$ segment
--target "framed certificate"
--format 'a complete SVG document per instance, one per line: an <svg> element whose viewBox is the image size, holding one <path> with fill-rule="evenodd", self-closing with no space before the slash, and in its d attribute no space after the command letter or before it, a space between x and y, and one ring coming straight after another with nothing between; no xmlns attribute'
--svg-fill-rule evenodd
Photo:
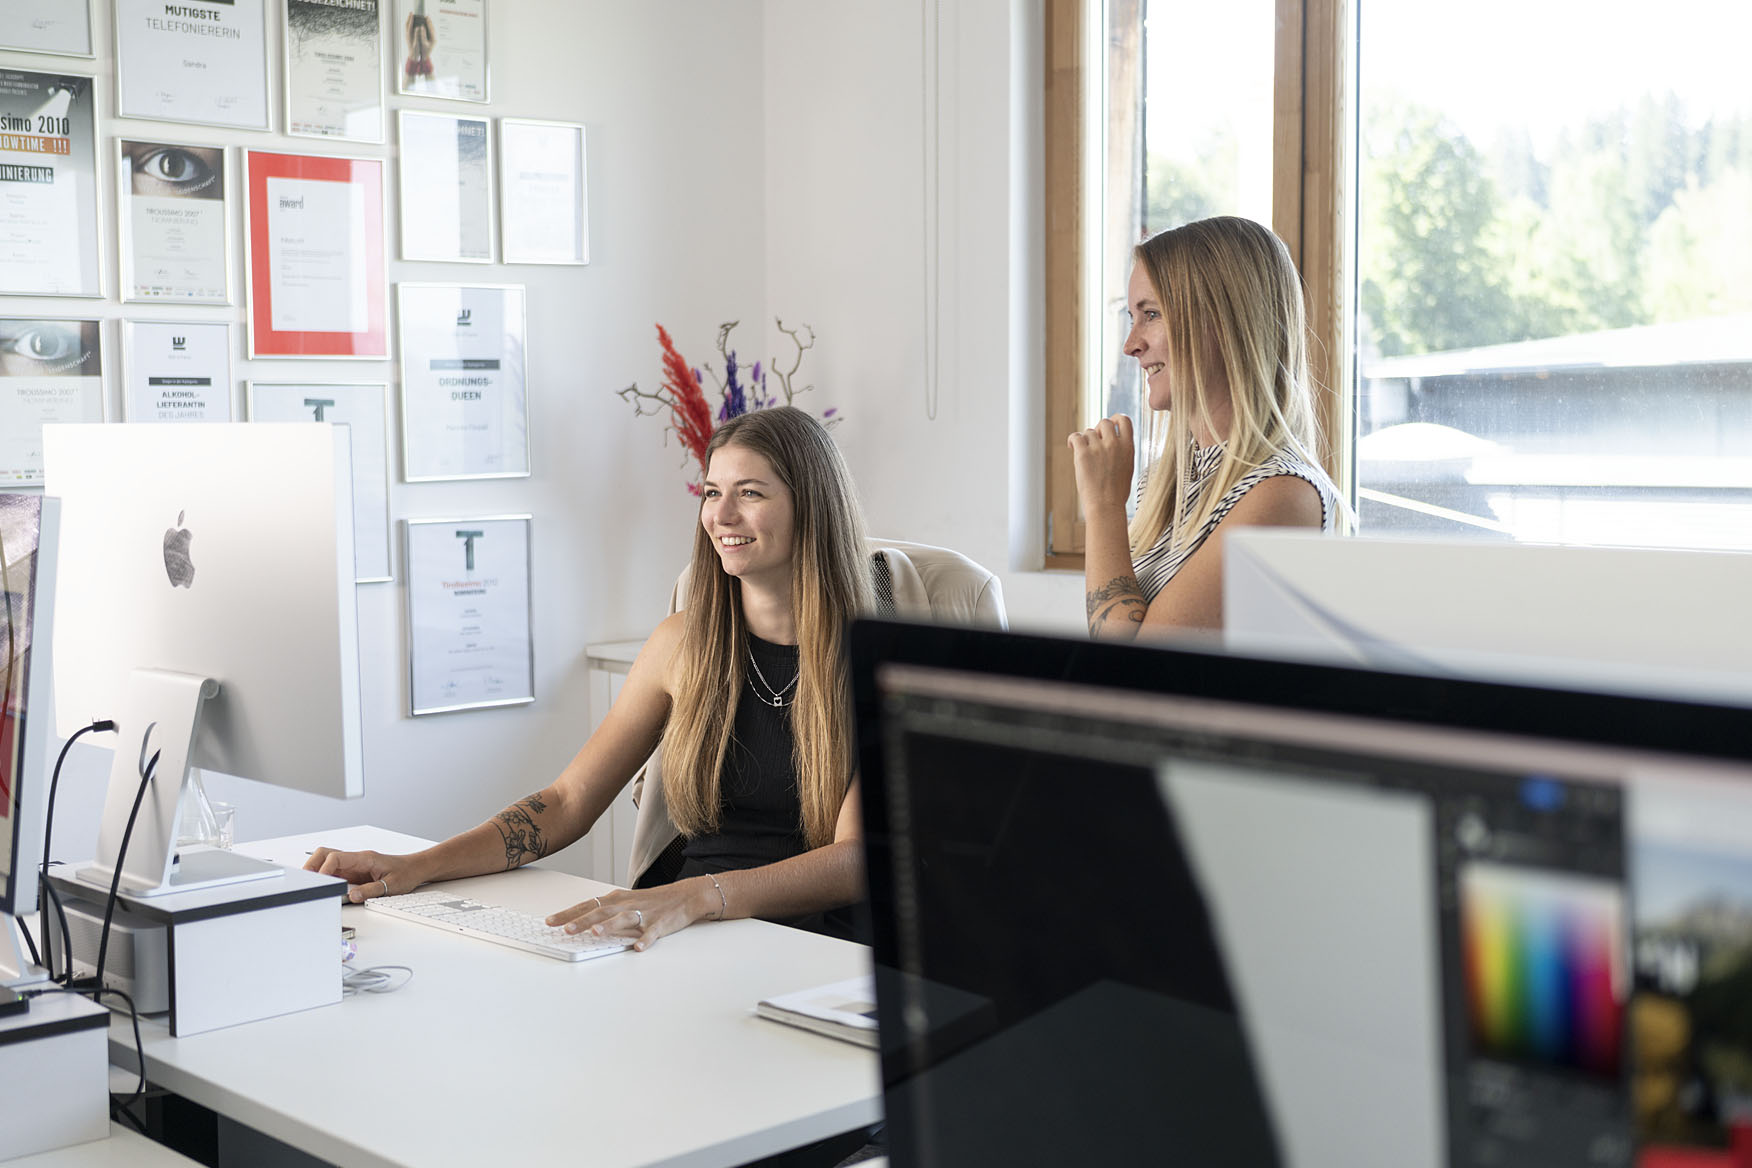
<svg viewBox="0 0 1752 1168"><path fill-rule="evenodd" d="M127 422L228 422L234 420L231 366L231 328L227 322L122 321L123 417Z"/></svg>
<svg viewBox="0 0 1752 1168"><path fill-rule="evenodd" d="M376 143L383 142L385 118L382 33L380 0L285 0L284 72L287 134Z"/></svg>
<svg viewBox="0 0 1752 1168"><path fill-rule="evenodd" d="M269 129L265 0L115 0L117 106L119 116L262 130Z"/></svg>
<svg viewBox="0 0 1752 1168"><path fill-rule="evenodd" d="M580 124L501 118L500 127L502 254L504 263L588 264L588 233L585 130Z"/></svg>
<svg viewBox="0 0 1752 1168"><path fill-rule="evenodd" d="M407 588L411 714L420 715L528 703L534 701L530 519L529 515L458 519L406 520L404 559Z"/></svg>
<svg viewBox="0 0 1752 1168"><path fill-rule="evenodd" d="M371 583L392 581L390 541L388 442L389 412L388 386L383 383L269 383L250 381L245 384L250 422L327 422L347 425L350 429L353 483L356 583Z"/></svg>
<svg viewBox="0 0 1752 1168"><path fill-rule="evenodd" d="M41 485L44 477L41 431L43 424L58 422L103 422L106 418L100 321L0 317L0 482L10 486Z"/></svg>
<svg viewBox="0 0 1752 1168"><path fill-rule="evenodd" d="M0 68L0 294L101 297L103 290L94 118L95 112L94 79L87 76L40 73Z"/></svg>
<svg viewBox="0 0 1752 1168"><path fill-rule="evenodd" d="M460 117L403 110L399 114L401 259L408 260L491 263L493 258L492 148L490 119L482 117Z"/></svg>
<svg viewBox="0 0 1752 1168"><path fill-rule="evenodd" d="M246 150L246 269L249 292L249 357L384 358L388 357L383 188L384 164L381 159L281 154Z"/></svg>
<svg viewBox="0 0 1752 1168"><path fill-rule="evenodd" d="M397 287L400 333L404 478L410 482L449 479L518 477L530 475L530 445L527 414L525 292L522 286L400 283Z"/></svg>
<svg viewBox="0 0 1752 1168"><path fill-rule="evenodd" d="M400 94L484 103L489 100L487 42L488 0L395 0L393 19L396 32L397 89Z"/></svg>
<svg viewBox="0 0 1752 1168"><path fill-rule="evenodd" d="M123 301L226 305L232 303L230 229L233 180L225 148L117 138L116 143L117 200Z"/></svg>
<svg viewBox="0 0 1752 1168"><path fill-rule="evenodd" d="M89 58L94 57L90 0L7 0L0 8L0 50L63 55Z"/></svg>

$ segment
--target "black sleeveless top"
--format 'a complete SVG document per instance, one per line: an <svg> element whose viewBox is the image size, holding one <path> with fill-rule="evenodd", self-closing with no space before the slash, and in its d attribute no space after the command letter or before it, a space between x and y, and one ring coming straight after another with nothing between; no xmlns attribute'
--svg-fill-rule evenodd
<svg viewBox="0 0 1752 1168"><path fill-rule="evenodd" d="M719 829L715 832L695 837L685 843L677 879L770 864L808 851L800 826L800 803L794 762L790 703L797 691L790 683L799 675L799 648L771 643L749 635L749 650L771 690L779 691L787 704L777 708L757 696L771 693L751 667L739 698L720 783Z"/></svg>

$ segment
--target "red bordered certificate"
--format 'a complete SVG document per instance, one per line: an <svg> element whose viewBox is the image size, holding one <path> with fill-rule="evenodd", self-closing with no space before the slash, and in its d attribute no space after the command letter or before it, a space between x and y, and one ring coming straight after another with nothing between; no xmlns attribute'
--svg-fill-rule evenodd
<svg viewBox="0 0 1752 1168"><path fill-rule="evenodd" d="M249 290L249 357L388 358L387 289L385 280L384 167L381 159L283 154L245 150L246 186L247 283Z"/></svg>

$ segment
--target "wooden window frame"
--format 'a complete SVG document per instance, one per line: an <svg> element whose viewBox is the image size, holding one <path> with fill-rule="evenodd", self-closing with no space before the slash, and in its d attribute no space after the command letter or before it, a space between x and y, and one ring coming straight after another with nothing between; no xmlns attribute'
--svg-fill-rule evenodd
<svg viewBox="0 0 1752 1168"><path fill-rule="evenodd" d="M1276 0L1273 123L1273 228L1285 242L1302 276L1307 303L1311 367L1326 468L1347 497L1354 491L1355 394L1349 311L1354 297L1354 0ZM1087 162L1085 53L1101 0L1045 0L1044 212L1045 228L1045 568L1082 570L1083 527L1066 435L1081 427L1086 393L1099 392L1089 381L1085 360L1092 290L1084 277L1085 240L1099 235L1090 221L1083 179Z"/></svg>

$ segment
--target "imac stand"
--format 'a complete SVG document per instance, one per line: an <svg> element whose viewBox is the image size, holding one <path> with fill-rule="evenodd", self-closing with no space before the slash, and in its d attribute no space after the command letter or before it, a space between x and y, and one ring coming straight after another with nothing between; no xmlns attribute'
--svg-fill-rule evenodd
<svg viewBox="0 0 1752 1168"><path fill-rule="evenodd" d="M79 881L108 893L121 856L122 870L119 891L137 899L278 876L280 867L222 850L192 850L178 857L177 836L192 750L205 701L218 695L219 682L197 675L150 669L135 669L128 679L95 860L75 874ZM135 818L125 857L120 852L131 814ZM143 796L140 792L141 783L150 771L151 779Z"/></svg>
<svg viewBox="0 0 1752 1168"><path fill-rule="evenodd" d="M49 970L31 962L21 941L22 924L16 917L0 918L0 987L17 990L48 981L51 975Z"/></svg>

